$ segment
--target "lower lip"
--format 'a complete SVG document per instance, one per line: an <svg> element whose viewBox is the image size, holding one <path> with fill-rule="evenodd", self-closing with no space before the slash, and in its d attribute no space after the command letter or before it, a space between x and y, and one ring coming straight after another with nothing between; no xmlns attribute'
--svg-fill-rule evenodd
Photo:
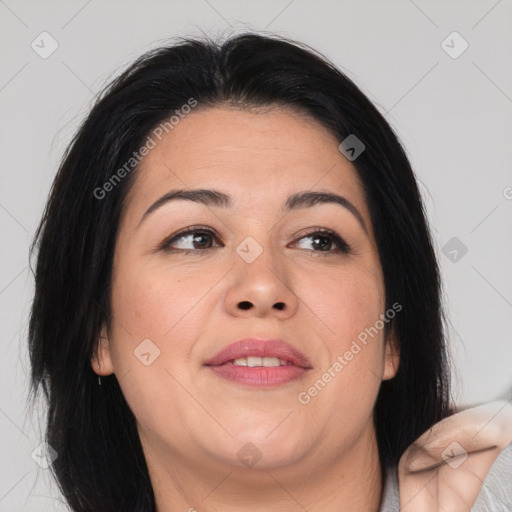
<svg viewBox="0 0 512 512"><path fill-rule="evenodd" d="M280 385L295 380L299 379L305 375L308 369L292 365L284 365L276 367L255 367L239 366L231 364L226 364L219 366L210 366L208 367L219 376L225 379L236 383L259 387L268 387Z"/></svg>

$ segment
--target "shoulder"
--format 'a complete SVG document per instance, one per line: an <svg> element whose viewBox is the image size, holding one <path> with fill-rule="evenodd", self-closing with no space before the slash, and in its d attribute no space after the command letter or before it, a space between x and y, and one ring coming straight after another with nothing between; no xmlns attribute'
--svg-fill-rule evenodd
<svg viewBox="0 0 512 512"><path fill-rule="evenodd" d="M490 510L497 512L507 512L512 510L512 442L502 450L483 482L481 490L471 510L473 512L486 512Z"/></svg>

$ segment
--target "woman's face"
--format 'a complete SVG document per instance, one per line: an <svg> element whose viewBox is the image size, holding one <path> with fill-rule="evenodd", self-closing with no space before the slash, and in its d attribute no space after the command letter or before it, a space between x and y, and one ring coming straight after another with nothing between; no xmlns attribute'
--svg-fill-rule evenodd
<svg viewBox="0 0 512 512"><path fill-rule="evenodd" d="M98 361L102 376L114 372L136 420L149 466L175 460L199 465L274 468L326 463L373 441L372 412L381 381L393 377L399 361L390 343L385 345L382 326L385 312L383 278L368 209L353 165L337 149L340 142L312 119L283 109L251 112L225 108L213 108L192 112L162 138L145 157L125 203L116 246L112 282L112 329L103 329ZM295 360L285 345L244 343L231 354L238 362L214 366L206 364L230 344L245 338L280 339L304 356L304 361ZM213 190L230 200L214 202L212 193L190 199L158 200L178 188L185 191ZM296 194L330 193L344 198L341 202L292 200Z"/></svg>

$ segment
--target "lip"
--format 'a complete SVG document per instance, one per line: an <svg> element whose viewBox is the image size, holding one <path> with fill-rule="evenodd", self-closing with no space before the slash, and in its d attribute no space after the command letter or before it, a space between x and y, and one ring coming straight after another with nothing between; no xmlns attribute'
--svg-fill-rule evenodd
<svg viewBox="0 0 512 512"><path fill-rule="evenodd" d="M212 370L218 376L232 382L258 388L274 387L303 377L312 366L306 356L299 351L282 340L276 339L245 338L227 346L206 362L205 366ZM260 357L278 357L289 364L275 367L256 367L240 366L232 364L234 359L247 357L251 356Z"/></svg>
<svg viewBox="0 0 512 512"><path fill-rule="evenodd" d="M282 340L278 339L273 339L245 338L229 345L223 349L205 363L206 366L219 366L239 358L254 356L259 357L277 357L292 364L297 367L305 369L312 369L311 364L305 355L301 352Z"/></svg>

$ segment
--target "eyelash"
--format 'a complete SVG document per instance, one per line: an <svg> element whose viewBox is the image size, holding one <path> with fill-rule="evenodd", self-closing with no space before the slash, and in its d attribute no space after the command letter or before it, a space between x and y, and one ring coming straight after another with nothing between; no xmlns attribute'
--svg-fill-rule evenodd
<svg viewBox="0 0 512 512"><path fill-rule="evenodd" d="M188 235L192 234L211 235L219 242L217 235L210 229L202 226L193 226L183 231L177 233L166 239L158 246L157 250L173 253L184 253L185 255L200 252L208 252L216 247L210 247L203 249L174 249L170 248L171 244L177 240ZM311 250L312 255L317 252L319 256L329 256L335 254L351 254L353 250L337 233L329 229L319 227L308 233L301 236L298 240L305 238L309 238L318 235L324 238L329 238L338 246L338 250L334 251L315 251Z"/></svg>

